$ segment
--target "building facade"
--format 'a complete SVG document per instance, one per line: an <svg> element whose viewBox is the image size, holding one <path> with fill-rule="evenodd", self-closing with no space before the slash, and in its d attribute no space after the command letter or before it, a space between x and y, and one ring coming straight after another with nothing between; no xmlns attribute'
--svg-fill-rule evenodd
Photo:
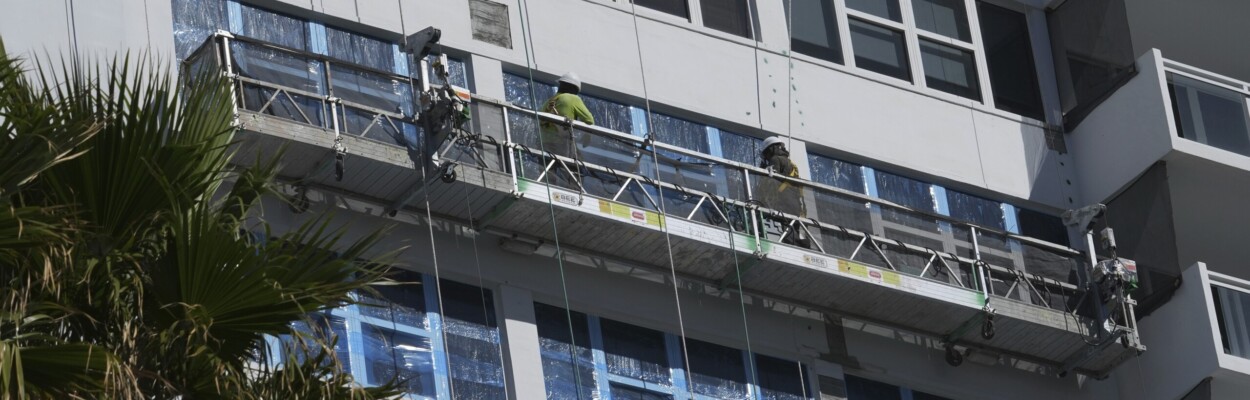
<svg viewBox="0 0 1250 400"><path fill-rule="evenodd" d="M177 66L181 74L227 73L234 85L240 125L239 164L286 149L282 177L290 196L308 201L297 209L275 200L258 216L282 229L331 212L355 235L393 224L382 248L407 248L400 256L404 285L384 288L356 304L312 319L340 337L337 354L364 385L404 378L410 398L519 399L1174 399L1237 398L1250 379L1250 278L1240 227L1250 222L1242 200L1250 191L1250 66L1238 57L1244 5L1234 1L1090 0L119 0L114 2L1 0L0 33L11 52L105 57L124 51L146 51ZM1062 212L1098 202L1108 206L1096 228L1114 227L1118 247L1094 252L1137 260L1139 278L1129 301L1094 294L1085 228L1064 224ZM421 86L449 84L473 93L465 136L439 155L455 165L454 174L426 171ZM575 124L576 160L546 149L539 137L553 116L537 113L566 71L576 71L595 125ZM801 179L777 178L758 168L761 143L770 136L782 137ZM404 38L430 26L442 33L425 58L406 53ZM347 147L342 177L332 174L336 142ZM445 59L449 79L421 77ZM771 195L784 184L795 203Z"/></svg>

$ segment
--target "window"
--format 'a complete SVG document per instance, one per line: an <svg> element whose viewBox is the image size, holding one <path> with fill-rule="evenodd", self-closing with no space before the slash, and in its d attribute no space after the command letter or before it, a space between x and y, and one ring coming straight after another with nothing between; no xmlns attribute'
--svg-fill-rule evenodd
<svg viewBox="0 0 1250 400"><path fill-rule="evenodd" d="M614 384L610 386L611 399L616 400L671 400L674 398L670 395L652 392L627 386Z"/></svg>
<svg viewBox="0 0 1250 400"><path fill-rule="evenodd" d="M752 37L750 10L746 0L700 0L700 7L704 26L720 31L748 38Z"/></svg>
<svg viewBox="0 0 1250 400"><path fill-rule="evenodd" d="M808 153L808 159L813 181L858 193L864 193L863 171L861 166L813 153Z"/></svg>
<svg viewBox="0 0 1250 400"><path fill-rule="evenodd" d="M500 344L500 334L494 313L492 294L489 290L446 280L440 282L444 317L444 331L453 398L490 399L506 398Z"/></svg>
<svg viewBox="0 0 1250 400"><path fill-rule="evenodd" d="M433 349L429 338L403 333L369 324L361 324L364 341L364 355L368 384L375 385L383 384L393 379L404 381L404 391L408 393L432 397L436 395L434 379ZM361 373L353 369L353 373Z"/></svg>
<svg viewBox="0 0 1250 400"><path fill-rule="evenodd" d="M859 377L847 374L846 376L847 400L903 400L902 394L898 386Z"/></svg>
<svg viewBox="0 0 1250 400"><path fill-rule="evenodd" d="M913 0L912 4L917 28L967 42L971 41L964 0Z"/></svg>
<svg viewBox="0 0 1250 400"><path fill-rule="evenodd" d="M226 21L225 2L216 0L172 0L173 32L177 57L184 60L205 41L207 37L216 31L227 27Z"/></svg>
<svg viewBox="0 0 1250 400"><path fill-rule="evenodd" d="M682 119L658 113L652 113L652 136L661 142L707 154L709 150L706 126Z"/></svg>
<svg viewBox="0 0 1250 400"><path fill-rule="evenodd" d="M721 157L730 160L750 165L755 165L759 163L760 159L760 153L763 140L754 137L733 133L728 131L720 130L719 135L721 153Z"/></svg>
<svg viewBox="0 0 1250 400"><path fill-rule="evenodd" d="M901 13L898 0L846 0L846 6L851 9L859 11L898 22L901 22Z"/></svg>
<svg viewBox="0 0 1250 400"><path fill-rule="evenodd" d="M879 198L921 211L933 211L934 207L933 197L930 184L904 177L880 171L875 172L877 192Z"/></svg>
<svg viewBox="0 0 1250 400"><path fill-rule="evenodd" d="M302 20L246 5L241 5L242 35L279 45L279 46L301 50L307 50L308 34L307 23Z"/></svg>
<svg viewBox="0 0 1250 400"><path fill-rule="evenodd" d="M860 68L907 81L911 81L911 74L908 61L907 50L902 32L897 31L855 19L849 19L850 31L856 66Z"/></svg>
<svg viewBox="0 0 1250 400"><path fill-rule="evenodd" d="M467 66L464 61L454 58L448 57L448 63L447 68L451 84L463 88L468 88ZM435 61L439 56L436 54L431 54L427 56L427 63L429 67L428 73L431 79L431 83L440 85L445 84L434 72L433 68ZM416 73L417 67L415 65L409 70L414 71L413 78L417 77Z"/></svg>
<svg viewBox="0 0 1250 400"><path fill-rule="evenodd" d="M976 68L976 61L971 52L927 40L921 38L920 42L921 58L924 68L926 81L928 87L977 101L981 100L980 90Z"/></svg>
<svg viewBox="0 0 1250 400"><path fill-rule="evenodd" d="M834 9L833 0L785 0L787 19L790 25L792 51L840 64L844 63Z"/></svg>
<svg viewBox="0 0 1250 400"><path fill-rule="evenodd" d="M1033 58L1026 19L1024 14L986 3L978 1L978 13L983 44L988 66L989 78L995 106L999 109L1040 120L1044 118L1039 86Z"/></svg>
<svg viewBox="0 0 1250 400"><path fill-rule="evenodd" d="M535 302L535 311L543 368L544 380L549 399L593 399L597 390L594 372L595 367L592 355L588 319L584 313L566 311L565 309Z"/></svg>
<svg viewBox="0 0 1250 400"><path fill-rule="evenodd" d="M692 339L687 339L687 352L690 362L690 368L692 380L691 385L695 393L714 397L720 399L745 399L748 394L746 374L743 351Z"/></svg>
<svg viewBox="0 0 1250 400"><path fill-rule="evenodd" d="M1020 234L1054 243L1065 245L1071 244L1068 237L1067 229L1060 218L1055 216L1044 214L1039 212L1017 207L1017 221Z"/></svg>
<svg viewBox="0 0 1250 400"><path fill-rule="evenodd" d="M763 399L774 400L793 400L808 399L807 392L803 377L802 367L800 363L756 354L755 363L758 370L758 377L760 390Z"/></svg>
<svg viewBox="0 0 1250 400"><path fill-rule="evenodd" d="M395 53L391 43L362 35L344 31L331 27L326 27L327 49L330 57L387 72L394 72Z"/></svg>
<svg viewBox="0 0 1250 400"><path fill-rule="evenodd" d="M1195 141L1246 156L1250 156L1250 134L1245 97L1238 93L1182 76L1168 73L1168 81L1176 127L1180 137Z"/></svg>
<svg viewBox="0 0 1250 400"><path fill-rule="evenodd" d="M603 319L601 323L602 329L604 350L606 357L607 369L609 373L628 377L651 383L670 385L670 371L668 365L664 333L611 320Z"/></svg>
<svg viewBox="0 0 1250 400"><path fill-rule="evenodd" d="M689 19L690 15L688 4L688 0L634 0L634 4L677 16L682 18Z"/></svg>
<svg viewBox="0 0 1250 400"><path fill-rule="evenodd" d="M1002 203L963 193L949 189L945 189L949 211L951 217L982 226L1002 230L1005 226Z"/></svg>

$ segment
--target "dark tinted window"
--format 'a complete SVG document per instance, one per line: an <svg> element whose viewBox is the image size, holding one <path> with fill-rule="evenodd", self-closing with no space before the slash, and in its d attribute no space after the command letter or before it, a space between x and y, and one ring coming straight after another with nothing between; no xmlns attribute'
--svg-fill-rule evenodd
<svg viewBox="0 0 1250 400"><path fill-rule="evenodd" d="M902 400L902 396L898 386L845 374L848 400Z"/></svg>
<svg viewBox="0 0 1250 400"><path fill-rule="evenodd" d="M843 63L841 47L833 4L832 0L785 0L787 19L790 24L791 46L793 51L840 64Z"/></svg>
<svg viewBox="0 0 1250 400"><path fill-rule="evenodd" d="M633 0L636 5L660 11L688 19L690 16L688 4L688 0Z"/></svg>
<svg viewBox="0 0 1250 400"><path fill-rule="evenodd" d="M917 27L927 31L970 42L970 31L967 19L964 0L913 0L912 5Z"/></svg>
<svg viewBox="0 0 1250 400"><path fill-rule="evenodd" d="M700 5L702 18L705 26L721 31L744 37L751 37L751 25L750 10L746 0L701 0Z"/></svg>
<svg viewBox="0 0 1250 400"><path fill-rule="evenodd" d="M978 7L980 26L991 86L996 108L1040 120L1044 119L1039 87L1025 15L1001 7L979 2Z"/></svg>
<svg viewBox="0 0 1250 400"><path fill-rule="evenodd" d="M954 47L927 40L919 40L922 61L927 86L934 89L974 100L980 101L981 97L975 58L971 52Z"/></svg>
<svg viewBox="0 0 1250 400"><path fill-rule="evenodd" d="M1020 234L1054 243L1065 245L1070 245L1066 227L1059 217L1021 208L1017 208L1017 220L1019 227Z"/></svg>
<svg viewBox="0 0 1250 400"><path fill-rule="evenodd" d="M667 361L667 353L664 334L657 331L602 318L601 323L603 342L608 372L612 374L626 376L652 383L670 384L670 372Z"/></svg>
<svg viewBox="0 0 1250 400"><path fill-rule="evenodd" d="M852 9L895 21L901 22L901 13L898 0L846 0L846 7Z"/></svg>
<svg viewBox="0 0 1250 400"><path fill-rule="evenodd" d="M850 18L850 33L853 47L856 66L863 69L904 80L911 81L907 52L902 32Z"/></svg>

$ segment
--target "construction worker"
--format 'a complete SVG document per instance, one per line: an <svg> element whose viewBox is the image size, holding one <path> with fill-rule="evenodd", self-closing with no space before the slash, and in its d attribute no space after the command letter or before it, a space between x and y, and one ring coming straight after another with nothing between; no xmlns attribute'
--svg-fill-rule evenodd
<svg viewBox="0 0 1250 400"><path fill-rule="evenodd" d="M545 102L542 111L548 113L558 115L566 119L563 126L557 123L548 121L542 121L540 135L544 148L548 152L558 155L577 159L577 150L573 145L574 132L571 128L574 120L579 121L590 125L594 125L594 118L579 95L581 87L581 81L575 73L570 72L563 75L558 81L559 85L557 93ZM589 138L583 133L583 141Z"/></svg>
<svg viewBox="0 0 1250 400"><path fill-rule="evenodd" d="M541 111L563 117L565 122L542 121L540 125L540 140L545 151L555 155L581 160L577 147L573 145L575 136L580 136L580 143L583 148L591 139L588 133L577 134L572 128L573 120L593 125L595 120L580 97L581 82L575 73L569 72L560 77L557 93L545 102ZM583 190L580 183L581 175L578 166L566 164L562 161L555 166L556 170L547 175L553 178L552 183L571 189ZM567 175L568 181L563 180Z"/></svg>
<svg viewBox="0 0 1250 400"><path fill-rule="evenodd" d="M789 157L789 152L785 146L785 138L774 136L766 139L762 146L760 167L768 170L771 178L760 181L758 190L763 207L802 218L806 217L802 188L781 177L800 179L798 169ZM810 247L810 237L800 229L786 233L783 242L804 247ZM784 233L794 228L798 228L797 224L792 224L784 220L774 220L784 227L780 230Z"/></svg>

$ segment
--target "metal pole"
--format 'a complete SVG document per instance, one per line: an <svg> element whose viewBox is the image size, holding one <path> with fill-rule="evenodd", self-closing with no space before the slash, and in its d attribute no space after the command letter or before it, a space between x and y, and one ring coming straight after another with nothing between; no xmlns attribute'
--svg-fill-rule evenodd
<svg viewBox="0 0 1250 400"><path fill-rule="evenodd" d="M516 163L516 150L512 147L513 145L510 126L509 111L507 107L501 107L502 111L505 140L504 148L508 155L508 164L512 178L513 190L513 195L520 196L519 192L518 169Z"/></svg>
<svg viewBox="0 0 1250 400"><path fill-rule="evenodd" d="M750 180L751 180L749 169L743 169L744 185L746 190L748 206L746 210L750 215L751 228L755 239L755 253L758 254L762 252L760 229L759 228L759 223L757 219L757 214L749 205L753 197Z"/></svg>
<svg viewBox="0 0 1250 400"><path fill-rule="evenodd" d="M976 270L982 287L981 287L987 307L989 302L990 296L989 288L991 283L989 280L989 274L985 267L985 263L982 261L979 247L978 234L978 230L976 226L970 226L970 232L974 253L974 257L976 261Z"/></svg>
<svg viewBox="0 0 1250 400"><path fill-rule="evenodd" d="M230 81L230 88L232 100L232 105L233 125L237 127L240 125L239 102L241 98L235 87L233 66L228 34L221 36L220 31L217 35L221 38L222 52L224 59L225 71L225 75Z"/></svg>
<svg viewBox="0 0 1250 400"><path fill-rule="evenodd" d="M1093 280L1093 271L1098 265L1093 229L1085 232L1089 265L1084 273L1086 296L1092 296L1095 307L1099 332L1099 336L1106 330L1104 322L1106 317L1104 309L1103 300L1099 289L1097 285Z"/></svg>

